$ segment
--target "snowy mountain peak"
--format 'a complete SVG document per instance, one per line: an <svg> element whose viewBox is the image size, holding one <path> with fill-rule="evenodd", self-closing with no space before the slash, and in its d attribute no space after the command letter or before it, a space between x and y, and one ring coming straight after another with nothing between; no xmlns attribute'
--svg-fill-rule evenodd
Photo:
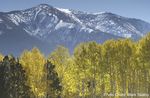
<svg viewBox="0 0 150 98"><path fill-rule="evenodd" d="M44 9L48 9L55 8L53 6L46 4L41 4L37 6L34 8Z"/></svg>
<svg viewBox="0 0 150 98"><path fill-rule="evenodd" d="M39 4L38 6L43 8L48 7L46 8L51 7L53 6L46 4L45 4Z"/></svg>
<svg viewBox="0 0 150 98"><path fill-rule="evenodd" d="M72 13L69 9L57 8L55 8L65 13L70 14Z"/></svg>

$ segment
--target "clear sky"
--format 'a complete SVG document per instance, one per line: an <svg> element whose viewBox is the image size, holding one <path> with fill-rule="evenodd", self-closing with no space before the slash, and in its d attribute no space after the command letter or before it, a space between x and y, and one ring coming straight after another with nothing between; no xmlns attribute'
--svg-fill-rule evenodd
<svg viewBox="0 0 150 98"><path fill-rule="evenodd" d="M39 4L44 3L51 5L55 7L66 8L77 10L85 11L90 12L102 12L106 11L110 12L124 16L128 17L141 19L146 21L150 23L150 0L0 0L0 11L3 12L7 11L16 10L24 9L33 7Z"/></svg>

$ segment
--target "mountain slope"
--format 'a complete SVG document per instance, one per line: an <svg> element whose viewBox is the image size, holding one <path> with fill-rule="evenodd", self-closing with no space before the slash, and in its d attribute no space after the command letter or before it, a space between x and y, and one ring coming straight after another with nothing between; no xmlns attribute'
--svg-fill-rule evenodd
<svg viewBox="0 0 150 98"><path fill-rule="evenodd" d="M85 24L89 27L94 28L97 30L100 30L104 32L108 32L107 33L119 36L127 38L138 39L141 37L143 37L146 33L150 31L150 24L144 21L139 19L129 18L123 17L112 13L106 12L91 14L93 13L88 13L73 11L74 14Z"/></svg>
<svg viewBox="0 0 150 98"><path fill-rule="evenodd" d="M46 53L50 52L48 51L51 50L51 47L47 47L50 45L46 42L44 42L36 38L31 36L28 34L23 30L21 30L23 29L19 27L14 25L14 24L9 23L7 24L0 24L0 30L2 30L2 34L0 36L0 52L1 52L6 55L9 54L14 54L15 56L19 56L20 53L23 52L24 49L30 49L34 47L35 46L39 48L41 48L39 49L46 52Z"/></svg>

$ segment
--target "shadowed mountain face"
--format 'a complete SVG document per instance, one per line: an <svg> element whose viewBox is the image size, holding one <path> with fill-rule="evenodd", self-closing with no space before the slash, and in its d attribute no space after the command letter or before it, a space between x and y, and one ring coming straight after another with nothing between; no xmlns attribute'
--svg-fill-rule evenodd
<svg viewBox="0 0 150 98"><path fill-rule="evenodd" d="M49 53L59 45L62 45L69 48L71 52L72 52L75 46L81 42L94 41L101 43L109 39L128 38L130 38L134 40L137 40L143 36L148 32L150 31L150 24L141 20L135 19L127 18L110 13L106 12L100 13L89 13L78 11L71 10L67 9L56 8L45 4L42 4L35 7L29 9L18 11L14 11L5 13L1 12L0 15L0 52L4 53L5 54L9 54L11 53L16 55L17 56L25 49L30 49L35 46L42 50L47 56Z"/></svg>

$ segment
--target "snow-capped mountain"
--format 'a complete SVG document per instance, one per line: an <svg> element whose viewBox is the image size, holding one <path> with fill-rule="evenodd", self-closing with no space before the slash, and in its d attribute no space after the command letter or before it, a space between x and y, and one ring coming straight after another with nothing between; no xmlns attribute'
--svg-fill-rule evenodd
<svg viewBox="0 0 150 98"><path fill-rule="evenodd" d="M115 14L106 12L100 13L90 13L72 10L53 7L46 4L42 4L35 7L29 9L17 11L5 12L6 13L2 12L0 14L0 51L1 51L5 54L10 53L14 53L18 54L23 50L26 48L31 48L35 46L41 49L46 54L56 48L57 45L63 45L67 47L72 51L76 45L82 42L92 41L96 41L100 43L102 43L106 40L110 39L125 38L131 38L135 40L136 40L143 36L148 32L150 31L150 24L141 20L123 17Z"/></svg>
<svg viewBox="0 0 150 98"><path fill-rule="evenodd" d="M103 32L104 32L118 36L126 38L130 38L135 39L142 37L148 32L150 31L150 24L146 22L139 19L132 18L128 18L117 15L109 12L93 13L87 13L74 11L73 13L87 26L94 29L99 30Z"/></svg>

